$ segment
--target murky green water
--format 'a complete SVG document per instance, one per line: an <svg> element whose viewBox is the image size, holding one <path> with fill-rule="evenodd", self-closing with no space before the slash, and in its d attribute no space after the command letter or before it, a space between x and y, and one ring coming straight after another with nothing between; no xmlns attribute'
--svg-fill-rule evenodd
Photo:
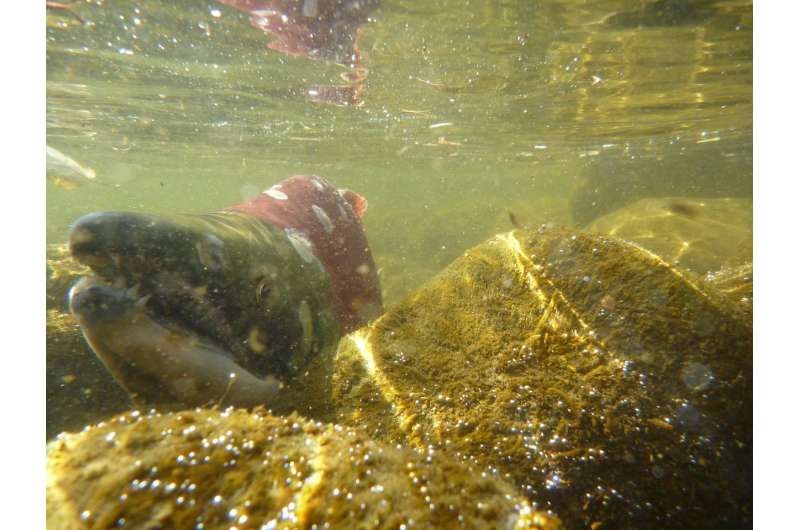
<svg viewBox="0 0 800 530"><path fill-rule="evenodd" d="M49 10L47 33L47 143L95 170L105 186L90 183L74 191L47 185L47 242L65 241L67 225L84 212L109 209L203 212L231 205L294 173L319 173L366 196L371 206L365 222L390 304L472 245L509 226L508 211L526 224L549 222L581 225L634 199L650 196L750 196L752 184L752 6L749 1L505 1L384 1L371 14L358 43L367 72L361 107L342 107L307 101L306 92L313 84L341 84L345 67L266 49L271 37L249 24L247 14L214 2L100 2L75 5L85 25L67 13Z"/></svg>
<svg viewBox="0 0 800 530"><path fill-rule="evenodd" d="M623 520L645 505L662 524L672 515L713 527L718 521L748 521L750 416L752 288L753 2L745 0L439 0L343 0L345 6L377 4L334 49L303 51L292 29L282 38L254 27L266 20L213 0L115 2L98 0L72 3L71 12L51 7L47 15L47 144L96 172L96 179L71 189L47 182L47 243L64 243L71 223L87 212L106 210L164 213L204 213L233 205L294 174L318 174L369 199L364 224L380 277L389 324L354 337L353 365L341 348L334 359L345 367L313 380L314 367L287 382L291 408L297 385L313 414L331 405L337 423L351 421L389 439L384 419L409 413L399 424L416 441L415 415L432 414L434 431L451 420L442 447L488 433L478 452L494 468L499 463L521 469L545 454L544 464L517 480L518 491L547 508L559 506L574 528ZM114 328L101 339L123 338L100 363L65 306L67 289L81 273L50 246L48 268L47 439L130 408L132 401L109 374L119 353L132 373L155 385L166 362L149 371L137 365L136 339L148 346L172 305L152 309L132 281L118 276L108 290L150 312L138 320L101 304ZM607 271L568 255L554 263L538 260L568 247L533 252L514 237L502 238L516 260L531 261L498 280L505 266L490 260L489 244L475 254L488 272L451 282L458 294L420 291L442 322L420 313L421 326L401 300L471 247L512 226L564 225L631 240L655 254L609 254ZM233 330L244 302L207 326L242 347L228 351L200 333L201 347L190 330L186 358L208 345L211 359L234 359L240 349L272 360L268 334L260 335L263 311L245 340ZM155 286L191 309L213 307L223 289L158 276ZM201 315L186 328L205 329L204 314L190 312L165 319L166 348L141 348L160 354L180 352L181 322ZM637 283L632 305L624 292L636 277L624 268L635 261L668 277L666 284ZM727 320L710 320L699 275L715 282ZM309 345L314 333L306 297L290 319ZM426 330L414 340L443 343L453 355L425 352L402 334L403 327ZM729 426L696 411L715 399L734 410ZM533 276L542 271L574 288L545 296ZM609 391L612 370L651 410ZM594 462L595 446L609 468L566 475L572 462ZM647 436L672 437L635 457L628 451ZM273 286L262 276L255 283L256 310ZM524 270L527 300L507 294ZM175 386L206 381L187 369L174 378ZM206 272L214 246L194 246ZM293 5L314 12L333 1L305 0ZM465 426L460 417L468 408L486 427ZM546 453L544 428L550 429L560 452ZM630 504L603 511L622 496L614 487L627 489ZM461 295L473 301L459 312L447 311ZM470 313L476 304L488 304L487 292L503 303ZM334 355L336 343L331 350L310 349L317 361ZM234 382L206 403L222 405ZM343 65L342 53L359 55L355 67ZM650 365L667 366L663 381L654 376ZM544 360L552 356L569 369L559 372ZM683 424L720 429L707 436ZM384 403L392 412L371 413L374 403ZM288 4L290 0L253 0L252 4ZM583 433L572 430L572 411L581 422ZM626 333L603 331L605 319ZM695 485L703 484L708 497L695 497ZM452 397L440 385L453 376ZM539 405L557 399L551 414ZM512 449L528 459L508 460ZM542 384L519 371L535 371ZM590 282L597 301L584 294ZM568 230L561 243L577 239ZM414 354L417 364L402 372ZM680 267L665 269L661 258Z"/></svg>

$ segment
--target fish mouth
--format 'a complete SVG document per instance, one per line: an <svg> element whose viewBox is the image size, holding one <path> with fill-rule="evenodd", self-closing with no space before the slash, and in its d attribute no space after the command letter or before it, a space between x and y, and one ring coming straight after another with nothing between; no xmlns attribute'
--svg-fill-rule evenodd
<svg viewBox="0 0 800 530"><path fill-rule="evenodd" d="M79 323L88 342L121 386L127 390L135 400L146 403L173 404L183 407L225 403L248 407L268 403L281 387L281 383L274 377L257 377L233 361L227 352L193 333L155 320L146 307L150 295L140 296L137 287L129 288L112 284L98 277L84 277L69 292L69 306Z"/></svg>
<svg viewBox="0 0 800 530"><path fill-rule="evenodd" d="M148 317L161 325L198 336L210 343L216 343L220 350L233 357L240 354L230 331L225 335L228 318L219 311L225 300L215 300L209 293L221 290L224 278L218 274L223 268L224 244L211 233L204 234L190 226L184 226L170 219L153 215L121 212L98 212L86 215L74 223L69 232L69 249L73 258L91 269L95 280L70 295L71 303L77 293L89 301L74 305L84 324L91 327L101 322L103 318L113 319L122 308L127 308L133 300Z"/></svg>
<svg viewBox="0 0 800 530"><path fill-rule="evenodd" d="M147 296L139 297L136 288L126 288L120 281L112 282L97 276L82 277L68 292L68 307L79 324L89 344L120 385L137 401L162 403L176 401L163 386L155 375L138 361L132 353L135 347L134 337L138 336L139 342L143 340L155 348L155 336L147 333L132 333L135 323L155 323L146 313Z"/></svg>
<svg viewBox="0 0 800 530"><path fill-rule="evenodd" d="M185 406L200 406L221 401L241 407L268 403L289 375L318 351L325 337L303 341L308 335L296 306L309 303L287 286L286 272L302 258L292 255L276 231L241 214L173 217L121 212L98 212L81 217L69 230L69 249L75 260L91 268L92 274L80 280L69 292L69 306L90 345L120 385L134 397L149 404L175 403Z"/></svg>

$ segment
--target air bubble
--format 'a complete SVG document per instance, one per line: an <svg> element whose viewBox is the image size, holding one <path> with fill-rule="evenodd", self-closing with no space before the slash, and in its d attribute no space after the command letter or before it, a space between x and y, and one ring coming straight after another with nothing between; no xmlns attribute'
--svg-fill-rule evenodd
<svg viewBox="0 0 800 530"><path fill-rule="evenodd" d="M692 390L705 390L710 386L714 379L713 372L706 366L700 363L688 363L683 369L681 373L681 377L685 385Z"/></svg>

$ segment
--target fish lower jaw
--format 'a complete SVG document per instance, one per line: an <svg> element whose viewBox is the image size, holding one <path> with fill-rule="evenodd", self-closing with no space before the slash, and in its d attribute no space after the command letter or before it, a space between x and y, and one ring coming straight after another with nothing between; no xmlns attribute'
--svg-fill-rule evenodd
<svg viewBox="0 0 800 530"><path fill-rule="evenodd" d="M269 403L280 388L280 382L273 377L259 377L236 363L229 352L193 332L160 320L154 320L148 312L137 310L136 305L148 297L144 296L135 301L130 311L117 313L104 321L97 320L81 323L84 334L93 350L109 369L120 385L134 396L160 396L152 400L154 404L160 404L165 396L187 408L223 402L237 406L252 406Z"/></svg>
<svg viewBox="0 0 800 530"><path fill-rule="evenodd" d="M69 309L81 326L89 326L96 322L106 320L119 321L124 313L124 320L130 320L137 314L144 314L147 310L147 304L150 298L149 294L142 294L139 283L130 286L124 277L119 276L112 279L94 275L82 277L69 291L67 299Z"/></svg>

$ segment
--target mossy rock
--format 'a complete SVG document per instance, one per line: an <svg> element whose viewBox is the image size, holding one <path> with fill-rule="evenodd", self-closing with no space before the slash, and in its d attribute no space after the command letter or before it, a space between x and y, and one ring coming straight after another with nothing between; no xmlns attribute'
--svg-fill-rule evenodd
<svg viewBox="0 0 800 530"><path fill-rule="evenodd" d="M90 273L90 269L72 259L67 244L52 244L47 246L46 253L47 279L46 304L47 309L57 309L62 310L66 307L67 295L72 285L81 277Z"/></svg>
<svg viewBox="0 0 800 530"><path fill-rule="evenodd" d="M448 205L447 209L424 208L425 223L408 223L408 212L404 207L394 211L389 208L374 212L370 209L370 240L379 267L383 298L386 308L394 305L434 276L462 253L464 249L480 243L495 234L512 228L517 224L525 226L536 226L546 223L566 224L570 218L567 200L561 196L541 194L535 197L522 197L518 194L510 197L487 197L485 204L477 205L472 200Z"/></svg>
<svg viewBox="0 0 800 530"><path fill-rule="evenodd" d="M707 273L704 279L710 287L728 297L734 305L737 305L740 309L748 318L752 323L753 301L753 263L744 263L735 267L724 267L718 271Z"/></svg>
<svg viewBox="0 0 800 530"><path fill-rule="evenodd" d="M49 440L60 432L80 429L84 426L129 408L130 400L126 393L113 381L105 367L87 344L76 321L67 308L67 295L69 288L88 272L87 268L71 259L66 245L49 245L47 249L46 327L46 435Z"/></svg>
<svg viewBox="0 0 800 530"><path fill-rule="evenodd" d="M140 415L137 411L121 415L73 435L63 435L48 445L47 472L47 520L49 528L201 528L205 529L254 528L469 528L560 529L559 520L531 508L530 504L500 480L479 473L437 451L417 452L374 442L356 430L311 422L296 416L279 418L263 412L197 410L176 413Z"/></svg>
<svg viewBox="0 0 800 530"><path fill-rule="evenodd" d="M701 274L725 268L735 268L752 261L752 198L719 198L699 199L668 197L642 199L630 205L598 218L587 226L587 231L613 236L637 243L672 263Z"/></svg>
<svg viewBox="0 0 800 530"><path fill-rule="evenodd" d="M673 141L669 138L653 142L634 143L622 152L618 150L603 150L598 156L591 156L578 179L570 197L572 218L577 225L585 226L597 218L630 205L641 199L674 197L676 193L696 199L723 198L727 197L753 198L752 140L731 135L715 142ZM664 112L661 116L675 124L676 115ZM620 109L603 111L616 113L614 121L619 120ZM628 110L641 109L641 105L634 105ZM720 84L720 89L731 88ZM743 84L740 89L750 90ZM622 102L626 98L615 98Z"/></svg>
<svg viewBox="0 0 800 530"><path fill-rule="evenodd" d="M181 527L202 517L207 529L232 525L243 515L261 524L304 526L290 519L303 512L303 521L341 527L399 527L410 516L422 527L455 526L461 513L466 527L556 526L550 511L572 528L737 528L751 524L752 460L752 313L738 301L753 285L745 267L699 280L641 247L613 238L558 229L540 229L500 234L468 252L373 323L345 338L336 353L319 357L270 405L279 418L261 413L198 411L135 418L131 413L50 444L48 451L48 516L53 527L109 527L122 518L132 527ZM430 465L427 473L441 483L421 502L403 469L409 462ZM382 455L380 469L352 467L352 453ZM366 500L341 506L335 488ZM239 454L219 445L203 445L224 435ZM293 410L327 424L312 423L291 415ZM253 454L242 450L247 439L259 449ZM195 503L189 507L189 484L195 484Z"/></svg>
<svg viewBox="0 0 800 530"><path fill-rule="evenodd" d="M433 279L369 326L346 337L335 356L318 358L273 407L279 411L299 410L302 414L364 428L376 439L439 449L477 467L489 469L516 485L537 507L553 510L571 528L714 528L747 526L751 521L752 463L752 333L750 316L726 294L639 247L613 238L555 228L504 233L468 251Z"/></svg>

